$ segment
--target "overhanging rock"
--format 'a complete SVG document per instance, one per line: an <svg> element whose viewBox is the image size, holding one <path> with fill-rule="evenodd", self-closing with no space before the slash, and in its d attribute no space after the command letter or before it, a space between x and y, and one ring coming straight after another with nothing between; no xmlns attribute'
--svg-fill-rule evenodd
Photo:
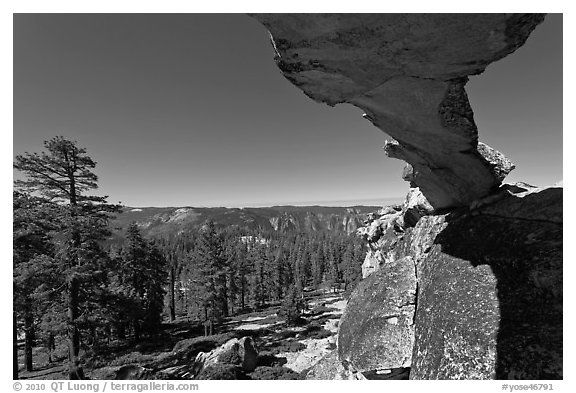
<svg viewBox="0 0 576 393"><path fill-rule="evenodd" d="M271 33L277 64L287 78L314 100L332 105L339 103L350 103L364 110L366 118L395 139L385 147L389 156L405 160L413 167L410 179L413 186L419 187L434 208L439 209L467 205L493 191L513 167L501 154L485 146L478 147L478 132L464 87L468 76L482 73L488 64L509 54L525 43L530 33L545 17L541 14L258 14L253 16L265 25Z"/></svg>

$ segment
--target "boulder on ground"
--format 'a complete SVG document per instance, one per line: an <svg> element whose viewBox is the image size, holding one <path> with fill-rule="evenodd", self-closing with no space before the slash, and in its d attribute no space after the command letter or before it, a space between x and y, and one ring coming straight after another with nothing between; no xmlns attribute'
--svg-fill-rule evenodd
<svg viewBox="0 0 576 393"><path fill-rule="evenodd" d="M194 372L197 376L204 368L217 364L226 364L240 367L245 372L250 372L255 369L258 361L258 353L255 347L252 337L243 337L240 339L234 338L228 341L221 346L207 353L203 352L198 353L194 362L193 370L198 370Z"/></svg>
<svg viewBox="0 0 576 393"><path fill-rule="evenodd" d="M115 373L114 380L133 380L146 379L148 369L138 365L127 365L119 368Z"/></svg>

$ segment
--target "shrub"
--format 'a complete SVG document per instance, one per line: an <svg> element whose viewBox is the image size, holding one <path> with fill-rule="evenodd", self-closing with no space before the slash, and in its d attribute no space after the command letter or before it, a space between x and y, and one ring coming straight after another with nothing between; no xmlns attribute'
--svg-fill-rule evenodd
<svg viewBox="0 0 576 393"><path fill-rule="evenodd" d="M221 364L217 363L206 367L197 375L195 379L200 380L230 380L245 379L245 375L242 371L240 367L228 364Z"/></svg>
<svg viewBox="0 0 576 393"><path fill-rule="evenodd" d="M303 350L307 346L298 341L282 341L275 344L269 348L270 353L274 355L281 353L288 352L297 352Z"/></svg>
<svg viewBox="0 0 576 393"><path fill-rule="evenodd" d="M310 316L314 316L330 312L336 311L336 309L331 307L328 307L324 305L316 305L316 306L312 308L312 309L309 313Z"/></svg>
<svg viewBox="0 0 576 393"><path fill-rule="evenodd" d="M266 366L270 367L281 366L287 363L287 359L284 357L276 357L277 352L273 353L268 351L264 351L259 354L257 362L257 367Z"/></svg>
<svg viewBox="0 0 576 393"><path fill-rule="evenodd" d="M131 352L117 358L108 363L111 366L120 366L136 364L144 364L153 360L155 360L155 356L150 354L149 355L145 355L139 352Z"/></svg>
<svg viewBox="0 0 576 393"><path fill-rule="evenodd" d="M307 338L320 339L326 338L331 336L334 334L328 330L327 330L323 328L321 329L312 331L308 336L307 334Z"/></svg>
<svg viewBox="0 0 576 393"><path fill-rule="evenodd" d="M258 368L250 374L251 379L256 380L300 380L304 378L298 373L288 368L284 367L271 367L263 366Z"/></svg>
<svg viewBox="0 0 576 393"><path fill-rule="evenodd" d="M323 329L322 325L317 321L311 321L306 328L305 333L316 331Z"/></svg>

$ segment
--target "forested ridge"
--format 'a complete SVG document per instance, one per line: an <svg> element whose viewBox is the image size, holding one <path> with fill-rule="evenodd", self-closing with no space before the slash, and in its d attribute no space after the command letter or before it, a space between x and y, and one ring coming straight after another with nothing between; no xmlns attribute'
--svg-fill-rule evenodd
<svg viewBox="0 0 576 393"><path fill-rule="evenodd" d="M90 361L90 356L113 344L133 346L152 340L162 334L163 324L174 321L207 322L212 330L229 316L262 309L288 299L297 310L284 310L288 320L301 306L293 299L302 298L303 291L318 288L351 290L360 278L360 266L366 250L358 238L338 231L287 231L226 225L210 220L187 230L144 237L140 226L135 221L123 229L122 242L111 241L113 232L110 223L121 211L121 206L107 203L106 197L91 195L98 187L98 178L94 172L96 164L82 148L60 136L45 142L46 152L18 155L13 166L24 175L24 180L15 181L13 214L14 338L14 378L18 378L18 341L23 338L24 367L28 372L34 369L33 349L41 346L48 354L48 362L67 360L70 378L85 378L83 364Z"/></svg>

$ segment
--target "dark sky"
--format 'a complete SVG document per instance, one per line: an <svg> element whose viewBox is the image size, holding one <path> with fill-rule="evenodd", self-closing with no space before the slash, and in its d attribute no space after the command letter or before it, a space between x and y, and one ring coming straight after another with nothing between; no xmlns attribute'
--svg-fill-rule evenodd
<svg viewBox="0 0 576 393"><path fill-rule="evenodd" d="M14 154L42 150L42 142L58 134L79 142L97 162L101 193L130 206L236 206L286 204L323 204L386 203L385 197L401 199L409 187L401 178L403 162L386 158L381 148L388 137L361 117L362 111L347 104L331 107L313 102L281 75L274 62L267 31L255 20L241 14L163 14L133 15L15 14L14 19ZM482 141L503 152L518 165L507 181L525 181L542 187L562 180L562 15L551 15L536 29L523 48L489 67L483 75L472 77L467 87Z"/></svg>

